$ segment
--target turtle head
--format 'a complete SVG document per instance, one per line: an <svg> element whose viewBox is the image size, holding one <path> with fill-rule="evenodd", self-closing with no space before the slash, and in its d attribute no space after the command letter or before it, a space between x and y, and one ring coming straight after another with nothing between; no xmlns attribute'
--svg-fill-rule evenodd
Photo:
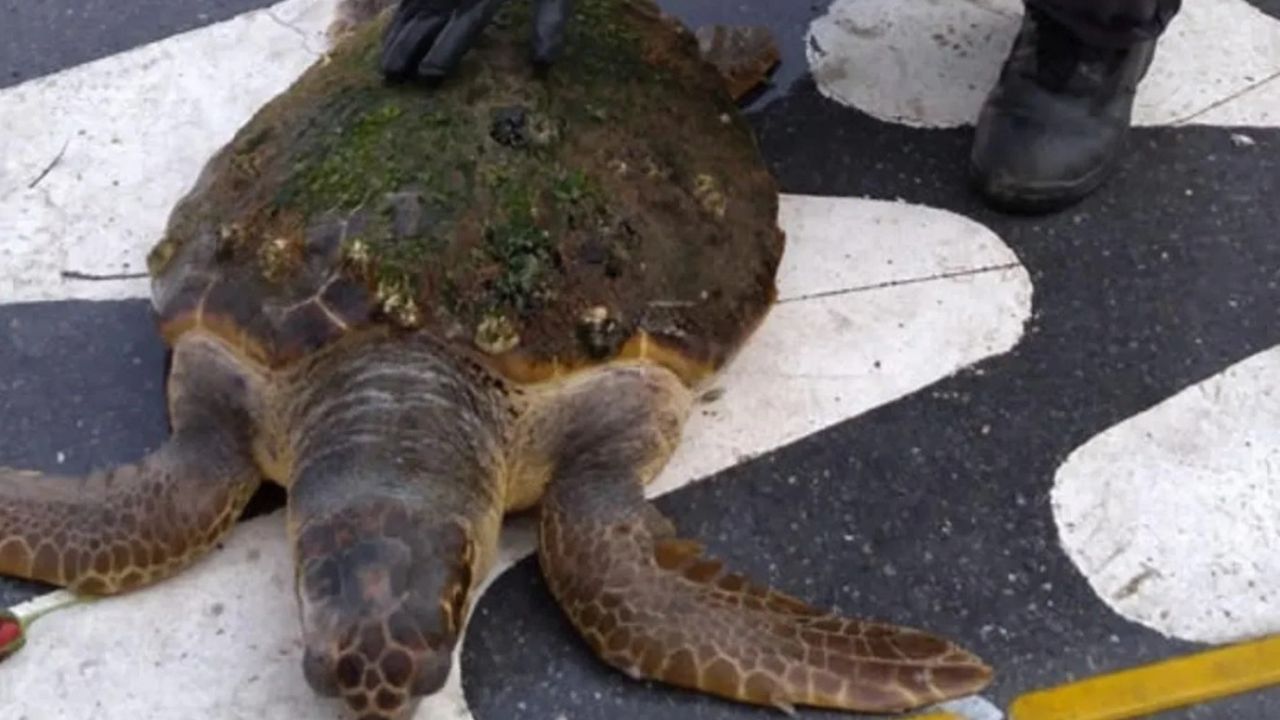
<svg viewBox="0 0 1280 720"><path fill-rule="evenodd" d="M433 694L445 684L451 669L452 655L466 615L475 567L475 546L465 526L455 521L432 522L425 512L413 512L397 500L383 499L326 516L310 518L297 536L298 592L306 650L302 668L309 684L320 695L343 698L359 720L389 720L406 717L420 696Z"/></svg>

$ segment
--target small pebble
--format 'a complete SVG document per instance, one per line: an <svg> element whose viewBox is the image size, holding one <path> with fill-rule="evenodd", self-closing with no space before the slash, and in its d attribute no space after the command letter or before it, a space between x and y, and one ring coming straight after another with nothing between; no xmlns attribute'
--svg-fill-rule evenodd
<svg viewBox="0 0 1280 720"><path fill-rule="evenodd" d="M1241 133L1233 133L1230 137L1232 143L1238 147L1251 147L1256 145L1256 141L1251 136Z"/></svg>

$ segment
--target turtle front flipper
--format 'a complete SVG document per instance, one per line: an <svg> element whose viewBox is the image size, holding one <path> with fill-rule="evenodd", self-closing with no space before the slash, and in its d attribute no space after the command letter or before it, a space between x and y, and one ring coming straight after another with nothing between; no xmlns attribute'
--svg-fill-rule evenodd
<svg viewBox="0 0 1280 720"><path fill-rule="evenodd" d="M169 390L172 436L158 449L137 463L78 477L61 477L0 468L0 573L67 587L84 594L111 594L133 589L177 572L210 548L231 526L262 479L253 461L251 407L257 383L239 361L214 340L190 335L175 347Z"/></svg>
<svg viewBox="0 0 1280 720"><path fill-rule="evenodd" d="M634 677L658 680L734 700L786 709L801 705L869 712L900 712L979 691L990 681L991 671L975 657L952 643L919 631L839 617L725 571L719 562L705 557L699 544L674 537L674 529L642 495L642 485L659 470L676 443L689 393L670 372L650 366L609 367L560 391L531 414L527 466L550 467L550 480L542 504L539 558L552 594L599 657Z"/></svg>

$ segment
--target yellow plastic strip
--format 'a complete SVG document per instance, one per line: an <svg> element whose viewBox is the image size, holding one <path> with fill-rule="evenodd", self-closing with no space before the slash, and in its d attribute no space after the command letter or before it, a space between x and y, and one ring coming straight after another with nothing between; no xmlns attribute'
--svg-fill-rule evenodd
<svg viewBox="0 0 1280 720"><path fill-rule="evenodd" d="M1010 720L1126 720L1171 709L1214 700L1280 683L1280 635L1266 639L1197 653L1029 693L1018 697L1010 707Z"/></svg>
<svg viewBox="0 0 1280 720"><path fill-rule="evenodd" d="M932 712L927 714L910 716L905 720L965 720L962 716L947 712Z"/></svg>

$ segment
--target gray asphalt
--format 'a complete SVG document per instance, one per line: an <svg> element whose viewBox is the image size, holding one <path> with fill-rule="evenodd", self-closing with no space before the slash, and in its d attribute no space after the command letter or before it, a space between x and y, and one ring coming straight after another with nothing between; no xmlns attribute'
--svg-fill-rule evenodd
<svg viewBox="0 0 1280 720"><path fill-rule="evenodd" d="M0 88L123 51L171 35L232 17L246 10L273 4L263 0L59 0L32 2L5 0L0 5Z"/></svg>

